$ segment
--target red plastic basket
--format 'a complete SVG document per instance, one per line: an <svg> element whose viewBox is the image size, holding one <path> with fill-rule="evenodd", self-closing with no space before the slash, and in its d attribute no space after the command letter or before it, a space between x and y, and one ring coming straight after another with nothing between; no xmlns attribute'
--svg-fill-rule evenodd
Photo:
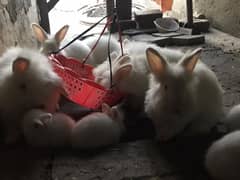
<svg viewBox="0 0 240 180"><path fill-rule="evenodd" d="M100 85L94 82L94 77L92 73L93 67L88 64L83 64L76 59L72 58L68 58L62 55L56 54L58 55L50 55L49 58L50 62L53 64L54 70L59 76L63 79L66 90L68 94L68 98L74 102L85 107L96 110L100 108L102 103L106 103L111 106L117 104L123 97L122 93L114 91L110 89L107 89Z"/></svg>

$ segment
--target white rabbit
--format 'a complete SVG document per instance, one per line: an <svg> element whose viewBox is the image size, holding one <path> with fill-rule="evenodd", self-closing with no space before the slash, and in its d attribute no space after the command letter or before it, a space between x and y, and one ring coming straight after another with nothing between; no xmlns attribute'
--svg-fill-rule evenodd
<svg viewBox="0 0 240 180"><path fill-rule="evenodd" d="M103 35L98 42L93 52L94 61L90 61L92 60L90 59L86 62L95 66L102 63L103 62L108 58L108 38L110 38L106 35ZM110 40L109 44L110 48L110 53L112 53L114 51L118 53L120 53L120 45L115 37L111 37ZM96 42L99 37L99 35L95 35L90 37L89 37L83 40L83 42L84 42L92 49Z"/></svg>
<svg viewBox="0 0 240 180"><path fill-rule="evenodd" d="M119 109L117 106L111 107L104 103L102 106L102 113L98 112L93 113L86 116L79 120L76 125L73 129L72 134L72 147L75 148L86 149L97 148L106 146L114 144L118 142L119 142L121 136L125 129L123 122L124 115L123 114Z"/></svg>
<svg viewBox="0 0 240 180"><path fill-rule="evenodd" d="M226 124L228 129L230 130L228 131L240 130L240 104L238 105L233 106L227 114L225 118L223 118L224 125L225 124Z"/></svg>
<svg viewBox="0 0 240 180"><path fill-rule="evenodd" d="M175 62L180 59L183 55L183 53L179 51L175 50L157 47L156 45L150 43L140 42L132 42L128 40L124 40L124 50L128 55L120 56L122 55L116 56L118 54L114 52L112 54L113 67L112 65L113 75L113 80L114 88L128 95L127 102L128 106L133 110L141 110L143 109L145 93L147 91L148 87L149 80L148 75L150 73L149 68L147 61L145 52L148 47L153 47L158 49L158 51L165 55L170 62L174 61ZM110 88L110 79L109 64L107 60L100 65L93 69L93 73L95 77L95 81L105 87ZM132 68L130 68L130 63L131 65Z"/></svg>
<svg viewBox="0 0 240 180"><path fill-rule="evenodd" d="M72 130L75 124L75 122L72 118L67 115L63 113L53 113L55 114L48 113L39 109L34 109L27 112L24 116L22 126L23 130L23 134L25 139L28 144L33 146L40 147L62 147L70 145L70 138Z"/></svg>
<svg viewBox="0 0 240 180"><path fill-rule="evenodd" d="M53 35L50 35L47 33L45 31L41 26L35 23L32 23L32 29L36 38L41 44L41 52L47 55L58 50L61 47L65 45L73 39L68 38L66 39L65 37L69 27L68 25L63 26L62 28ZM62 54L67 57L71 57L75 58L79 60L83 60L89 54L91 50L90 47L83 42L79 40L76 40L70 45L61 51ZM93 58L91 54L89 57L89 61L93 61Z"/></svg>
<svg viewBox="0 0 240 180"><path fill-rule="evenodd" d="M1 120L3 125L6 132L6 137L5 141L10 143L15 141L18 135L21 118L26 111L35 107L41 107L45 109L50 112L54 112L56 109L60 94L60 92L64 92L62 81L59 77L53 70L52 66L49 62L48 58L43 55L37 50L33 50L25 48L14 47L8 49L2 56L0 59L0 98Z"/></svg>
<svg viewBox="0 0 240 180"><path fill-rule="evenodd" d="M145 102L145 111L152 121L155 127L158 140L167 140L175 136L186 128L187 125L190 125L189 133L206 133L211 129L223 114L223 104L222 99L223 91L214 73L205 65L199 59L202 49L199 48L190 53L188 53L177 63L170 63L160 54L156 50L149 48L146 52L148 59L149 66L152 72L150 76L150 85L149 89L146 93Z"/></svg>
<svg viewBox="0 0 240 180"><path fill-rule="evenodd" d="M207 152L205 162L206 169L207 169L212 178L219 180L239 180L240 178L239 165L240 167L240 131L235 131L233 132L228 134L223 137L219 140L215 141L210 147Z"/></svg>

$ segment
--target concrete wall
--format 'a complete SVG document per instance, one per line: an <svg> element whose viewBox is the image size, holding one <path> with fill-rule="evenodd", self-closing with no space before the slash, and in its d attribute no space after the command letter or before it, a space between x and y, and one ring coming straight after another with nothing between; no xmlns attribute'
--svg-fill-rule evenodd
<svg viewBox="0 0 240 180"><path fill-rule="evenodd" d="M202 13L206 15L206 16L211 22L213 26L223 31L231 34L235 36L240 37L240 12L239 14L240 6L240 1L238 0L193 0L194 10L195 13ZM179 17L185 17L186 13L186 0L174 0L173 11L174 16Z"/></svg>
<svg viewBox="0 0 240 180"><path fill-rule="evenodd" d="M19 45L31 47L33 46L37 46L36 41L33 37L30 25L33 22L38 22L37 8L36 4L36 0L0 0L0 55L7 47Z"/></svg>

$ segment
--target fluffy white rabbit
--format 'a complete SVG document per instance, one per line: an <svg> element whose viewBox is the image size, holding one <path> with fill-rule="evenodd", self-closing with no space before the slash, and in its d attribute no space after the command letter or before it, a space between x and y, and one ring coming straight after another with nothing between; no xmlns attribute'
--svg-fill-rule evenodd
<svg viewBox="0 0 240 180"><path fill-rule="evenodd" d="M217 180L239 180L240 178L239 165L240 167L240 131L235 131L233 132L228 134L223 137L219 140L215 141L210 147L207 152L205 161L205 165L207 170L211 176L213 178Z"/></svg>
<svg viewBox="0 0 240 180"><path fill-rule="evenodd" d="M125 129L123 122L124 115L123 114L117 106L112 107L112 108L107 105L108 104L103 104L102 107L102 113L100 112L96 112L88 115L84 117L77 122L75 127L73 128L72 135L72 147L74 148L87 149L98 148L114 144L118 142L119 142L121 136Z"/></svg>
<svg viewBox="0 0 240 180"><path fill-rule="evenodd" d="M59 98L61 92L64 92L62 81L59 77L54 71L47 57L43 55L37 50L28 49L26 48L14 47L8 49L0 58L0 96L1 122L4 128L6 134L5 141L9 143L13 142L18 138L20 122L24 113L28 110L37 107L45 108L48 112L54 112L56 108Z"/></svg>
<svg viewBox="0 0 240 180"><path fill-rule="evenodd" d="M41 26L35 23L32 23L32 29L36 38L41 44L41 52L47 55L57 50L61 47L65 45L73 39L74 38L65 38L67 32L69 28L68 24L64 26L58 31L53 35L50 35L47 33L45 31ZM79 60L83 60L90 52L91 51L90 47L83 42L79 40L76 40L70 45L61 51L60 53L67 57L71 57L75 58ZM93 58L91 54L89 57L89 62L93 61Z"/></svg>
<svg viewBox="0 0 240 180"><path fill-rule="evenodd" d="M123 56L119 55L115 52L112 53L112 64L113 80L114 88L118 90L127 94L128 96L126 104L127 103L130 109L135 110L141 110L143 109L145 93L147 91L149 82L148 74L150 73L145 51L149 47L153 47L166 56L166 58L171 62L175 62L180 59L183 55L183 53L177 50L168 49L159 47L154 44L142 42L132 42L126 39L124 42L124 51L128 54ZM105 61L100 65L93 69L93 73L95 77L95 81L105 87L110 88L110 81L109 62Z"/></svg>
<svg viewBox="0 0 240 180"><path fill-rule="evenodd" d="M150 76L150 85L149 89L146 93L145 102L145 111L152 121L155 127L158 140L168 140L176 135L186 128L186 126L191 124L189 131L189 133L206 133L211 129L223 114L223 104L222 100L223 90L217 79L216 75L204 64L199 59L202 49L198 48L190 53L188 53L176 63L170 63L157 51L155 49L149 48L146 52L150 69L152 73Z"/></svg>
<svg viewBox="0 0 240 180"><path fill-rule="evenodd" d="M227 114L225 118L222 119L224 120L222 120L224 124L226 124L227 127L229 131L240 130L240 104L238 105L233 106Z"/></svg>
<svg viewBox="0 0 240 180"><path fill-rule="evenodd" d="M94 61L91 62L91 59L90 59L86 62L95 66L100 64L105 61L108 57L108 38L110 38L106 35L103 35L100 39L92 53L93 53ZM110 53L112 53L114 51L118 53L120 53L120 44L115 37L111 37L110 40L109 44L110 46ZM83 40L84 44L85 43L92 49L95 44L97 41L99 37L99 35L96 35L89 37Z"/></svg>
<svg viewBox="0 0 240 180"><path fill-rule="evenodd" d="M70 138L72 130L75 124L75 122L72 118L67 115L63 113L57 113L51 114L39 109L33 109L26 113L24 116L22 124L23 132L24 137L26 142L30 145L37 147L60 147L69 146L70 144Z"/></svg>

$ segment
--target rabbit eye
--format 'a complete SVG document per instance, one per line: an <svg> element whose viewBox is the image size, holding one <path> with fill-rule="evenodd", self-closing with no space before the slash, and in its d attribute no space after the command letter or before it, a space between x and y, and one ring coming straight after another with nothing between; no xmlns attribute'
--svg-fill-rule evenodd
<svg viewBox="0 0 240 180"><path fill-rule="evenodd" d="M168 88L168 86L166 85L164 85L164 89L167 90Z"/></svg>

